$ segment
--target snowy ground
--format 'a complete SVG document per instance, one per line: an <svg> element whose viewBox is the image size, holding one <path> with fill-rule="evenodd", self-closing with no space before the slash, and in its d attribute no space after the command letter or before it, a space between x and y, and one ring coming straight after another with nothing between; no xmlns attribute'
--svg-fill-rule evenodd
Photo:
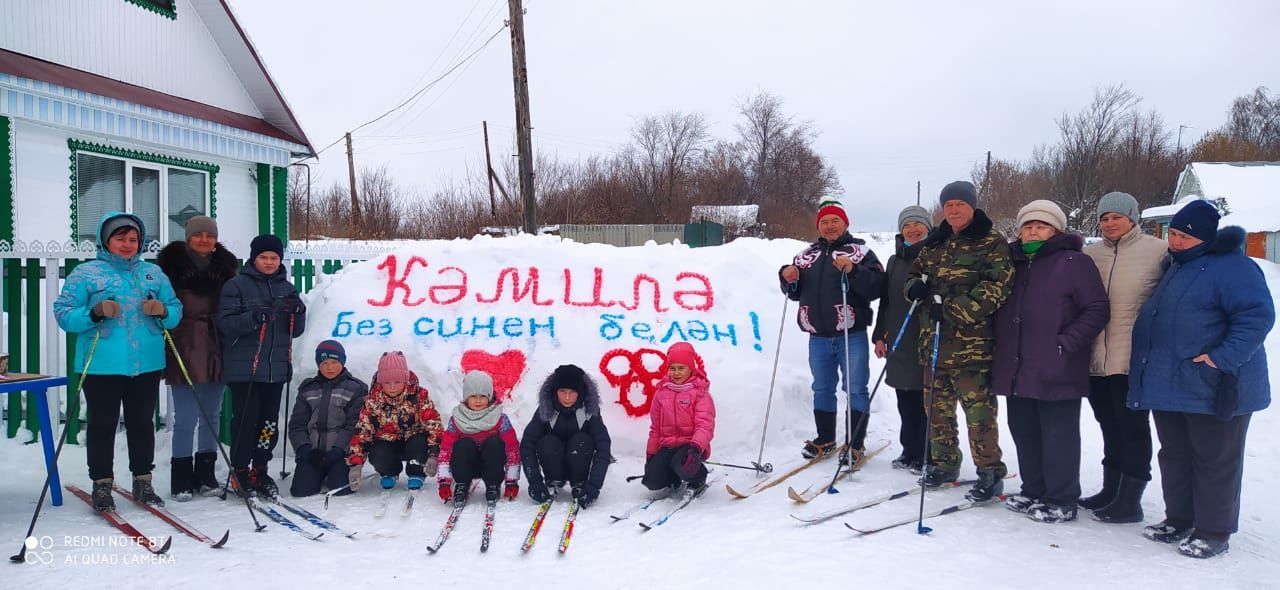
<svg viewBox="0 0 1280 590"><path fill-rule="evenodd" d="M640 472L646 418L627 418L594 367L600 353L619 343L598 338L598 310L556 310L558 337L552 342L517 341L529 354L527 373L514 389L509 407L518 426L528 420L537 383L558 363L576 361L594 373L604 392L617 461L599 503L580 514L570 552L562 558L554 550L565 508L553 510L531 555L517 550L536 508L526 497L500 506L492 547L483 555L478 552L482 504L471 505L447 545L434 557L424 552L448 512L428 488L411 516L403 519L394 508L382 519L373 518L375 492L335 499L325 516L359 533L357 541L333 537L311 542L272 524L264 533L253 533L244 505L202 498L169 508L210 535L231 528L228 547L214 550L178 535L166 560L154 560L137 546L70 546L117 541L113 529L72 496L63 507L46 509L35 534L51 536L50 564L12 565L1 578L5 587L217 587L245 583L260 587L309 588L368 582L462 583L471 588L543 587L566 584L600 588L816 587L830 584L912 588L942 585L961 588L1179 587L1279 588L1280 504L1266 501L1268 490L1280 485L1280 464L1270 451L1280 444L1280 420L1273 409L1254 416L1247 451L1241 530L1226 557L1203 562L1180 557L1172 547L1151 543L1140 536L1141 525L1100 525L1087 518L1064 525L1041 525L994 505L931 520L934 533L920 537L911 525L858 539L837 520L804 528L787 515L813 512L915 483L913 478L888 466L898 451L893 391L882 387L873 409L868 448L893 443L851 482L803 507L786 498L786 484L745 500L731 499L719 484L688 510L647 534L630 522L611 524L609 513L620 513L644 495L638 483L625 484L622 477ZM449 253L452 263L466 268L486 297L492 294L495 271L481 279L486 255L501 261L503 250L518 249L544 268L554 262L579 271L580 260L609 260L606 269L627 268L670 281L657 270L673 255L712 279L718 300L707 321L736 322L739 338L751 330L741 319L748 310L758 312L763 350L696 342L707 361L720 414L713 459L742 462L755 459L780 309L756 308L766 296L769 308L781 308L772 275L802 244L748 240L694 253L672 245L623 250L558 245L531 237L529 242L479 240L422 245L425 257ZM794 461L801 441L812 427L802 334L788 319L765 457L779 467ZM24 446L20 438L0 441L7 460L0 467L0 532L17 551L44 474L39 445ZM456 402L455 366L462 350L478 343L423 343L394 338L375 347L348 341L354 371L365 378L379 351L400 346L419 355L411 365L424 376L443 410ZM359 289L377 275L368 264L325 284L309 300L321 326L355 301L380 295L385 277L368 294ZM1090 494L1100 483L1101 438L1086 407L1081 420L1084 437L1083 488ZM915 499L898 501L856 514L853 525L872 526L916 511ZM65 480L87 486L82 446L67 445L61 461ZM147 534L169 535L170 527L121 502L121 511ZM1144 502L1148 524L1163 516L1158 471ZM157 489L167 490L168 435L161 433L157 442ZM830 476L825 463L792 479L798 488ZM1273 375L1280 375L1280 333L1273 332L1267 343ZM749 486L754 476L722 468L717 473L736 484ZM1280 293L1280 267L1263 262L1273 293ZM929 506L960 499L962 489L929 495ZM1017 471L1012 439L1002 430L1006 462ZM324 334L318 328L297 345L308 351ZM124 476L124 436L119 436L116 471ZM652 314L655 325L688 318ZM889 243L873 243L884 260L892 252ZM320 513L320 498L297 501ZM385 317L395 320L410 311L390 310ZM315 371L300 357L299 373ZM631 293L629 277L616 292ZM615 290L606 276L605 295Z"/></svg>

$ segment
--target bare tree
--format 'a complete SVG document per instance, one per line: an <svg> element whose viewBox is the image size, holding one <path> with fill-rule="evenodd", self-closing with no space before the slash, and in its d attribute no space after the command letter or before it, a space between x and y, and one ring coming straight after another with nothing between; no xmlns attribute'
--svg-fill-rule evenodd
<svg viewBox="0 0 1280 590"><path fill-rule="evenodd" d="M1082 230L1087 234L1096 233L1097 220L1092 217L1093 204L1100 195L1104 182L1103 163L1115 147L1127 113L1141 100L1121 84L1097 89L1092 103L1077 115L1065 114L1057 120L1060 133L1060 142L1055 154L1057 158L1056 198L1067 214L1069 227Z"/></svg>

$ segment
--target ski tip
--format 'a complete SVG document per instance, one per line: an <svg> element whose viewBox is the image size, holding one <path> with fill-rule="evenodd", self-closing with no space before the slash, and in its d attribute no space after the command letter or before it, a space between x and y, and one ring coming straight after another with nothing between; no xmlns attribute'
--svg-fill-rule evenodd
<svg viewBox="0 0 1280 590"><path fill-rule="evenodd" d="M267 529L267 525L265 524L261 524L261 523L255 528L254 532L258 532L259 533L263 532Z"/></svg>
<svg viewBox="0 0 1280 590"><path fill-rule="evenodd" d="M439 548L435 547L428 546L427 548L427 552L432 555L436 554Z"/></svg>
<svg viewBox="0 0 1280 590"><path fill-rule="evenodd" d="M740 492L736 490L730 485L726 483L726 491L732 496L737 499L744 499L749 497L749 495Z"/></svg>
<svg viewBox="0 0 1280 590"><path fill-rule="evenodd" d="M211 548L220 548L224 546L229 539L230 532L228 528L224 533L222 537L217 541L209 544Z"/></svg>
<svg viewBox="0 0 1280 590"><path fill-rule="evenodd" d="M644 523L638 523L641 528L643 531L647 531L652 530L652 526L648 524Z"/></svg>
<svg viewBox="0 0 1280 590"><path fill-rule="evenodd" d="M171 547L172 541L172 536L168 536L162 545L157 548L153 545L146 548L152 553L158 555L164 554L168 552Z"/></svg>

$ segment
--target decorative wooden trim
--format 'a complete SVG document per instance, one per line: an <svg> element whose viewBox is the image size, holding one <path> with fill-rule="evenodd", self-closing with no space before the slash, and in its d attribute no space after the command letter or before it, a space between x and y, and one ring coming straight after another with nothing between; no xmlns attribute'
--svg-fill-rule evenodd
<svg viewBox="0 0 1280 590"><path fill-rule="evenodd" d="M115 147L73 139L68 139L70 166L70 214L71 240L75 240L78 233L78 214L77 153L82 152L93 153L161 165L205 172L209 180L208 192L210 207L210 217L216 217L216 176L220 169L216 164Z"/></svg>
<svg viewBox="0 0 1280 590"><path fill-rule="evenodd" d="M124 0L127 2L165 17L171 20L176 20L177 16L176 11L177 1L171 2L173 8L168 8L154 2L147 0Z"/></svg>
<svg viewBox="0 0 1280 590"><path fill-rule="evenodd" d="M4 116L0 116L0 240L14 240L16 231L16 207L14 191L16 172L14 162L14 142L12 119Z"/></svg>

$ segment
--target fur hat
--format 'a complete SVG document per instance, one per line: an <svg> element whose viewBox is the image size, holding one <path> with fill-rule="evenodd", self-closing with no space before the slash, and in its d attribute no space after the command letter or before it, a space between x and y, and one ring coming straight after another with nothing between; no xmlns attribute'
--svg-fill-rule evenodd
<svg viewBox="0 0 1280 590"><path fill-rule="evenodd" d="M334 340L325 340L318 344L315 353L315 357L317 365L321 364L326 360L332 359L337 360L341 365L346 365L346 353L344 347L338 342Z"/></svg>
<svg viewBox="0 0 1280 590"><path fill-rule="evenodd" d="M185 225L185 236L188 241L195 235L199 233L206 233L210 234L216 239L218 235L218 230L216 221L210 217L202 215L199 215L189 218Z"/></svg>
<svg viewBox="0 0 1280 590"><path fill-rule="evenodd" d="M1182 208L1173 216L1169 227L1197 238L1205 242L1213 242L1217 234L1220 215L1217 208L1212 204L1202 199L1194 199Z"/></svg>
<svg viewBox="0 0 1280 590"><path fill-rule="evenodd" d="M409 378L409 371L406 359L401 351L384 352L379 361L377 371L375 375L376 382L380 384L391 382L407 382Z"/></svg>
<svg viewBox="0 0 1280 590"><path fill-rule="evenodd" d="M1019 228L1024 224L1030 221L1040 221L1051 226L1059 232L1064 232L1067 220L1066 215L1056 203L1048 200L1040 199L1031 202L1023 206L1019 211L1017 217L1017 224Z"/></svg>
<svg viewBox="0 0 1280 590"><path fill-rule="evenodd" d="M550 386L553 391L561 389L570 389L581 394L585 393L586 389L586 375L584 370L574 365L569 364L560 366L555 369L550 379Z"/></svg>
<svg viewBox="0 0 1280 590"><path fill-rule="evenodd" d="M954 181L944 186L940 193L939 200L940 205L945 206L948 201L955 200L960 200L965 202L973 208L977 209L977 191L975 186L971 182L965 181Z"/></svg>
<svg viewBox="0 0 1280 590"><path fill-rule="evenodd" d="M825 216L834 214L841 218L847 227L849 220L847 214L842 204L838 200L829 197L823 199L820 203L815 219L815 226Z"/></svg>
<svg viewBox="0 0 1280 590"><path fill-rule="evenodd" d="M1137 224L1140 220L1139 205L1135 197L1127 193L1121 192L1110 192L1103 196L1099 201L1097 208L1097 216L1099 219L1104 215L1108 213L1117 213L1123 215Z"/></svg>
<svg viewBox="0 0 1280 590"><path fill-rule="evenodd" d="M463 383L463 401L472 396L484 396L488 398L491 403L494 399L493 379L488 373L481 371L470 371L464 376Z"/></svg>

